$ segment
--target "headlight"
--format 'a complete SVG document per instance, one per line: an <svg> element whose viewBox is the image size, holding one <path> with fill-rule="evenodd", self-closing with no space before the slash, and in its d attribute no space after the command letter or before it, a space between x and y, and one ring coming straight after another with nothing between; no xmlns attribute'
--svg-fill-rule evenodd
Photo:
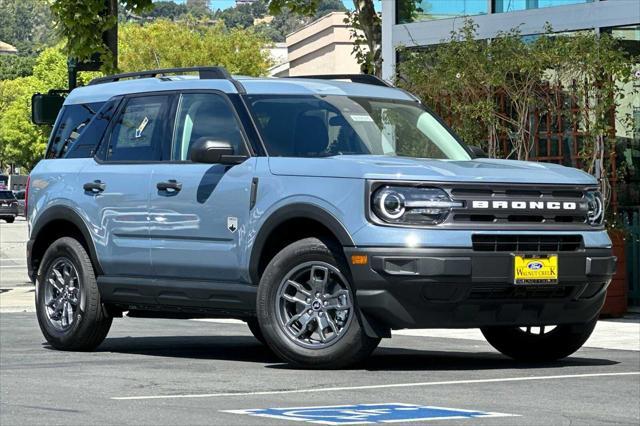
<svg viewBox="0 0 640 426"><path fill-rule="evenodd" d="M587 218L590 225L598 225L602 224L604 216L604 205L601 193L598 191L590 191L586 193L587 203Z"/></svg>
<svg viewBox="0 0 640 426"><path fill-rule="evenodd" d="M453 207L462 207L463 203L452 201L444 190L437 188L405 187L394 186L382 186L372 194L371 202L373 212L378 219L388 223L402 225L434 225L444 221Z"/></svg>

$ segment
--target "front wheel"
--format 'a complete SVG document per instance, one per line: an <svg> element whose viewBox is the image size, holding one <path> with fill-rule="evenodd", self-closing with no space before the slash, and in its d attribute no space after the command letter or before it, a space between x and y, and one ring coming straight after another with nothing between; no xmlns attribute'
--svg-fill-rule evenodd
<svg viewBox="0 0 640 426"><path fill-rule="evenodd" d="M94 349L104 340L110 328L112 320L102 305L92 264L85 249L76 239L64 237L54 241L44 254L37 277L36 286L36 308L39 325L46 340L56 349L84 351Z"/></svg>
<svg viewBox="0 0 640 426"><path fill-rule="evenodd" d="M257 313L266 342L276 354L286 361L294 365L307 368L342 368L367 358L381 340L366 335L359 322L352 289L348 279L348 268L339 248L330 242L324 242L316 238L307 238L288 245L272 259L265 270L258 288Z"/></svg>
<svg viewBox="0 0 640 426"><path fill-rule="evenodd" d="M517 360L538 362L543 361L552 361L568 357L582 347L592 333L597 323L597 317L587 323L570 325L531 327L488 327L480 329L487 341L496 349L505 355Z"/></svg>

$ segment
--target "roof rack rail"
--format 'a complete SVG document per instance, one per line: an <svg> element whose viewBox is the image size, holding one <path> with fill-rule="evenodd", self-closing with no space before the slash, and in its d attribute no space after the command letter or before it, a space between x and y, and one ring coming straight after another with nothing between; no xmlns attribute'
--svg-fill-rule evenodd
<svg viewBox="0 0 640 426"><path fill-rule="evenodd" d="M348 80L354 83L358 83L374 85L388 87L394 87L388 83L384 80L374 75L366 74L327 74L325 75L314 75L292 76L288 76L283 78L298 78L311 79L334 80Z"/></svg>
<svg viewBox="0 0 640 426"><path fill-rule="evenodd" d="M222 79L233 80L232 76L224 67L212 66L208 66L206 67L174 68L150 70L138 72L133 72L113 75L97 78L90 81L88 85L93 85L112 82L116 82L122 79L135 78L148 78L160 76L165 76L168 74L183 74L189 72L199 72L199 79Z"/></svg>

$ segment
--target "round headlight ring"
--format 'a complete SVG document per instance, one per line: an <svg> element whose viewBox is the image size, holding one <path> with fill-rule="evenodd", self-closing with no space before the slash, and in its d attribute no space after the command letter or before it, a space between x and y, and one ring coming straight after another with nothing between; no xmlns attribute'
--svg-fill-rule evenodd
<svg viewBox="0 0 640 426"><path fill-rule="evenodd" d="M403 216L405 212L405 200L404 196L400 193L392 190L385 190L381 196L378 203L378 207L381 213L385 215L387 219L396 220Z"/></svg>

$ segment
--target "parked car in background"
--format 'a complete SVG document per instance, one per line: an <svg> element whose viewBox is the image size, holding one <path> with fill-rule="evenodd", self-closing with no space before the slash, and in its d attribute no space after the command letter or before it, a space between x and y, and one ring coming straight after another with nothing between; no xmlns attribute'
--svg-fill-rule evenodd
<svg viewBox="0 0 640 426"><path fill-rule="evenodd" d="M18 203L18 215L20 216L24 216L26 215L25 210L25 190L19 190L13 192L16 199Z"/></svg>
<svg viewBox="0 0 640 426"><path fill-rule="evenodd" d="M15 218L18 214L18 202L12 191L6 190L0 190L0 219L4 220L8 223L14 223Z"/></svg>

